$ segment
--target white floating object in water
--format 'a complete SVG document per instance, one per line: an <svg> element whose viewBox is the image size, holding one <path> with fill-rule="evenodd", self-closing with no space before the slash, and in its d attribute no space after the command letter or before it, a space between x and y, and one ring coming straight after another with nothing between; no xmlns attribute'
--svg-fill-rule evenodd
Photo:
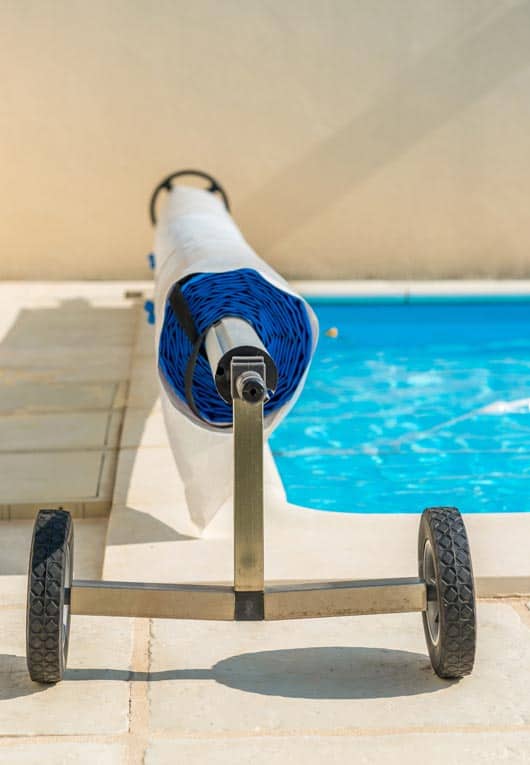
<svg viewBox="0 0 530 765"><path fill-rule="evenodd" d="M495 402L480 409L480 413L484 414L499 415L510 413L530 413L530 398L524 398L511 401L504 401L500 400Z"/></svg>

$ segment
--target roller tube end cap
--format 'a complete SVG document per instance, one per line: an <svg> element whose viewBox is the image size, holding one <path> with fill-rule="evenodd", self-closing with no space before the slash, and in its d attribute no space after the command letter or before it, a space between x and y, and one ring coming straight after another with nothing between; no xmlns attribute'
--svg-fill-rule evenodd
<svg viewBox="0 0 530 765"><path fill-rule="evenodd" d="M267 393L264 381L259 374L250 371L242 374L237 381L237 388L240 398L251 404L257 404L265 400Z"/></svg>

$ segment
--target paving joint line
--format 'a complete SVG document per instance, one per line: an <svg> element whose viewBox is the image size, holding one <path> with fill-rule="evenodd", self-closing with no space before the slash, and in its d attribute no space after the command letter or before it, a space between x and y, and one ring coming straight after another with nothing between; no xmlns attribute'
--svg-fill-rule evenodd
<svg viewBox="0 0 530 765"><path fill-rule="evenodd" d="M46 744L60 743L85 744L95 743L100 744L123 743L127 733L119 733L117 734L46 734L0 734L0 748L6 748L23 743Z"/></svg>
<svg viewBox="0 0 530 765"><path fill-rule="evenodd" d="M149 709L148 680L139 683L133 679L134 675L139 672L144 673L149 678L151 651L151 620L136 618L133 623L133 645L129 685L128 733L127 738L127 765L143 765L149 738Z"/></svg>
<svg viewBox="0 0 530 765"><path fill-rule="evenodd" d="M282 730L274 729L221 731L204 733L189 731L152 730L150 734L150 740L225 740L271 738L287 738L310 737L318 738L335 737L380 737L405 735L466 734L476 735L487 733L493 734L524 733L530 731L530 722L518 725L494 726L489 725L447 726L411 726L400 728L372 728L300 729Z"/></svg>
<svg viewBox="0 0 530 765"><path fill-rule="evenodd" d="M127 412L127 404L134 365L134 350L137 344L138 339L141 316L140 306L137 302L133 309L133 329L131 339L126 379L115 382L115 392L114 401L119 389L120 385L125 385L124 405L119 410L121 414L120 421L117 432L116 445L112 450L108 448L108 437L114 409L109 410L109 414L106 426L104 450L103 448L97 482L97 496L99 497L105 466L106 456L108 451L115 451L116 457L114 464L110 469L111 472L110 479L112 486L111 496L113 497L118 466L120 447L124 423Z"/></svg>
<svg viewBox="0 0 530 765"><path fill-rule="evenodd" d="M242 730L211 732L175 731L160 729L149 732L144 741L165 740L207 740L215 741L245 739L310 737L315 738L338 737L375 737L379 738L402 735L441 735L462 734L478 735L486 733L495 734L524 733L530 731L530 723L515 725L496 726L488 725L448 726L411 726L400 728L369 728L305 729L280 730L272 728L259 730ZM40 743L129 743L133 734L129 731L112 734L38 734L34 735L22 734L0 734L0 749L23 742ZM147 681L135 684L147 686ZM143 759L137 761L143 764Z"/></svg>
<svg viewBox="0 0 530 765"><path fill-rule="evenodd" d="M69 447L51 447L19 449L0 449L0 454L18 455L19 454L52 454L90 452L114 453L119 451L119 447L117 446L112 447L103 445L82 446L73 448Z"/></svg>

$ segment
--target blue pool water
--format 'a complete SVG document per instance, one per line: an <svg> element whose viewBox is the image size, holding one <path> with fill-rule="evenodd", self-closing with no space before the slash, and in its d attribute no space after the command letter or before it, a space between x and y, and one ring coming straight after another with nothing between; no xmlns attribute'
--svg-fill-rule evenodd
<svg viewBox="0 0 530 765"><path fill-rule="evenodd" d="M311 301L320 321L321 337L306 386L296 406L273 435L270 442L290 501L316 509L345 512L419 513L427 505L455 505L467 513L530 511L530 299L503 301L476 299L465 302L441 301L393 302ZM336 340L323 334L330 326L339 330Z"/></svg>

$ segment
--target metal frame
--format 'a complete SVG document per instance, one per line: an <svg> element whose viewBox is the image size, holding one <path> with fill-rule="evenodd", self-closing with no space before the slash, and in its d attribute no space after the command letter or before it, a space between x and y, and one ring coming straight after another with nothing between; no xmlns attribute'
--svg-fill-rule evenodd
<svg viewBox="0 0 530 765"><path fill-rule="evenodd" d="M256 379L266 392L266 373L264 357L233 357L231 361L231 386L233 405L234 463L234 584L167 584L77 580L72 583L70 598L70 614L135 617L213 620L279 620L369 614L425 611L427 607L427 585L419 578L379 579L360 581L318 581L278 582L265 585L264 576L263 475L263 400L251 401L245 394L243 384Z"/></svg>

